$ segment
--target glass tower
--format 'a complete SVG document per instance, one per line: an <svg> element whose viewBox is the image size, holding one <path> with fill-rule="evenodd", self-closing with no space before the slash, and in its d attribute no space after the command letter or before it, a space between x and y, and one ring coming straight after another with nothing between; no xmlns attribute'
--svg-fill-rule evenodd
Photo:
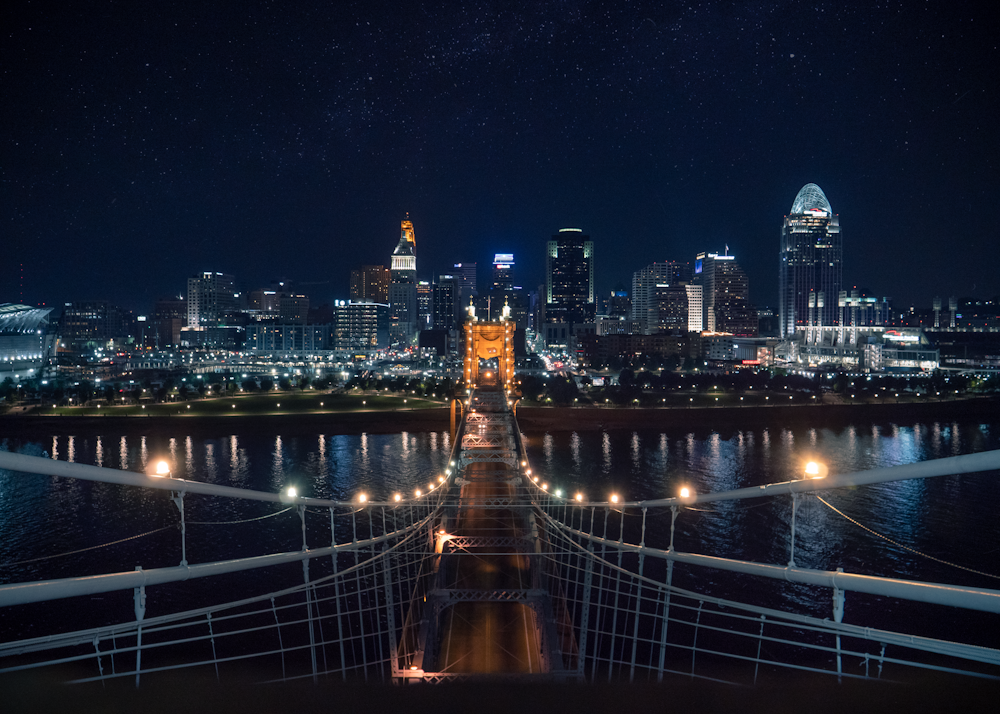
<svg viewBox="0 0 1000 714"><path fill-rule="evenodd" d="M781 338L791 338L798 329L811 325L838 325L838 300L842 283L842 242L838 216L833 214L829 201L819 186L811 183L804 186L796 196L789 215L785 216L782 228L779 255L779 313Z"/></svg>

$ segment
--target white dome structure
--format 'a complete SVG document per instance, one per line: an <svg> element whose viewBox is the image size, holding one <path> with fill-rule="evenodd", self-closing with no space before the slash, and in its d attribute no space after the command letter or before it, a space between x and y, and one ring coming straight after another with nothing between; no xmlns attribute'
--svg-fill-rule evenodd
<svg viewBox="0 0 1000 714"><path fill-rule="evenodd" d="M829 215L833 213L829 201L820 187L812 182L802 187L796 196L791 209L790 214L795 215L800 215L817 210L822 211Z"/></svg>

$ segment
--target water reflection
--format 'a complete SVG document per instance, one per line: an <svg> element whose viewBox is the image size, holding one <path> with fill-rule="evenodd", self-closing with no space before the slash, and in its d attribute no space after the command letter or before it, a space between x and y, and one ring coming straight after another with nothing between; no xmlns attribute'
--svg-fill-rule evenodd
<svg viewBox="0 0 1000 714"><path fill-rule="evenodd" d="M602 500L615 489L629 499L662 498L686 482L702 492L732 489L801 477L801 463L806 452L826 462L834 474L1000 447L1000 432L990 423L915 424L848 427L838 430L804 426L774 430L752 428L728 432L660 431L534 434L526 442L531 465L555 487ZM452 442L447 432L428 433L339 435L317 434L268 438L235 434L219 439L149 435L131 443L119 435L45 438L28 445L40 454L49 444L51 458L88 463L105 462L138 471L167 454L176 476L263 490L278 490L293 480L314 496L348 501L361 489L380 500L424 486L444 469ZM823 497L861 525L915 550L982 561L978 569L996 571L995 557L984 544L1000 543L1000 524L991 516L1000 510L1000 495L990 474L920 480L838 491ZM177 519L175 511L164 495L140 499L126 489L90 486L68 478L31 481L36 493L29 498L7 499L0 525L3 542L25 544L91 544L128 536ZM902 574L929 581L992 586L978 577L926 560L878 538L831 510L814 496L802 499L797 512L796 562L802 566L883 575ZM679 550L782 564L787 562L791 507L788 497L708 504L703 509L684 509L677 522L676 544ZM669 541L669 517L650 517L646 543L664 548ZM262 515L264 506L240 504L201 520L228 520ZM821 615L829 617L827 600L790 588L788 598L812 597ZM221 532L212 546L221 557L236 546ZM205 498L189 497L192 514L207 507ZM617 539L619 526L617 519L609 527ZM274 519L274 533L288 525ZM639 539L626 524L626 539ZM155 564L159 555L135 561ZM47 575L63 573L55 563ZM177 461L183 438L183 462ZM605 514L596 513L598 529Z"/></svg>

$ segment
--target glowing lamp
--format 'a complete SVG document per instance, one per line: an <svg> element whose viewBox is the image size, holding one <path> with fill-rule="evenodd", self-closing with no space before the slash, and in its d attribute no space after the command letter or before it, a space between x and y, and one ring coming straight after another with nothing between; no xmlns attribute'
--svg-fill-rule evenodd
<svg viewBox="0 0 1000 714"><path fill-rule="evenodd" d="M169 466L167 462L161 460L156 464L154 476L162 478L169 476L170 471Z"/></svg>

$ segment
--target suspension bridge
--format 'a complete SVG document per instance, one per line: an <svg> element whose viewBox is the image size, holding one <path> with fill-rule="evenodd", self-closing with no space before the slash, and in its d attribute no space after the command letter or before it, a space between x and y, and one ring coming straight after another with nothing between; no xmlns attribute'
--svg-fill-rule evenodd
<svg viewBox="0 0 1000 714"><path fill-rule="evenodd" d="M14 618L109 593L129 593L132 606L109 623L12 638L0 644L0 677L42 671L67 682L144 681L177 671L196 672L225 680L251 673L261 682L334 680L409 683L500 677L563 681L661 681L679 678L754 684L798 672L829 675L833 679L906 679L928 672L1000 680L1000 648L880 628L876 601L946 613L956 608L978 614L987 629L997 626L1000 590L804 568L795 564L797 502L825 491L1000 469L1000 452L986 452L850 474L832 474L715 493L689 493L652 501L593 501L552 490L542 474L533 473L515 417L512 359L504 358L506 328L479 322L480 337L468 339L466 391L458 407L448 467L425 488L381 502L360 498L347 502L244 489L0 451L0 467L24 479L47 477L83 480L168 493L175 512L181 559L178 565L0 585L0 613ZM787 497L792 503L787 562L762 563L677 550L673 538L676 521L698 504ZM189 563L186 506L190 498L265 501L298 513L300 548L226 560ZM235 597L231 589L204 587L204 602L147 618L147 605L171 584L225 581L235 575L250 575ZM752 583L744 599L677 587L675 570L729 572ZM828 592L830 608L826 617L760 602L759 595L791 584ZM669 543L647 543L647 521L660 515L671 521ZM296 581L268 588L270 574L300 568ZM845 612L855 594L869 606ZM324 542L308 542L325 529Z"/></svg>

